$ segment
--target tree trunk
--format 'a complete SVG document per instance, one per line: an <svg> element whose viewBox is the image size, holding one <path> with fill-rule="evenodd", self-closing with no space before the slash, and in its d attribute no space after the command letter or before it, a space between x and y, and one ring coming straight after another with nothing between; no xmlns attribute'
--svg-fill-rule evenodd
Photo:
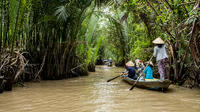
<svg viewBox="0 0 200 112"><path fill-rule="evenodd" d="M14 43L16 39L16 35L18 27L18 23L20 14L21 4L21 0L19 2L19 7L18 8L16 20L14 32L12 38L12 47L11 51L13 54L13 50L15 43Z"/></svg>
<svg viewBox="0 0 200 112"><path fill-rule="evenodd" d="M8 0L8 4L7 5L6 10L8 14L7 15L7 25L6 29L5 34L4 46L8 45L7 44L7 42L9 34L9 29L10 21L9 14L9 10L10 0Z"/></svg>
<svg viewBox="0 0 200 112"><path fill-rule="evenodd" d="M1 19L0 30L0 54L1 52L2 45L3 35L3 19L4 21L3 15L4 17L3 13L4 9L3 11L3 0L1 0L1 5L0 3L1 10L0 14L1 12L1 17L0 21Z"/></svg>

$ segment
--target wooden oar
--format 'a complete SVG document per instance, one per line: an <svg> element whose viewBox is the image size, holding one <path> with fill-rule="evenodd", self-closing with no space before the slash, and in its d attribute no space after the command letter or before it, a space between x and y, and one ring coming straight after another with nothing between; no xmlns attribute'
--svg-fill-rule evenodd
<svg viewBox="0 0 200 112"><path fill-rule="evenodd" d="M153 56L152 56L149 61L148 65L143 69L143 71L137 79L136 81L133 85L129 90L135 89L134 88L136 85L138 81L142 75L143 73L144 75L144 70L147 68L150 63L151 59L152 61Z"/></svg>
<svg viewBox="0 0 200 112"><path fill-rule="evenodd" d="M125 73L121 73L121 74L115 77L108 80L106 81L109 82L123 75Z"/></svg>

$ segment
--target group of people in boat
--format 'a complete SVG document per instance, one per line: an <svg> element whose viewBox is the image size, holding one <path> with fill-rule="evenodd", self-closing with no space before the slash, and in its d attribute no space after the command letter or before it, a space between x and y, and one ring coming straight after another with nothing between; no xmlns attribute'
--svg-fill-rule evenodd
<svg viewBox="0 0 200 112"><path fill-rule="evenodd" d="M134 79L135 80L139 77L144 70L144 76L139 79L144 79L142 78L149 79L154 79L153 74L153 66L154 66L152 62L153 61L149 61L145 63L145 65L143 64L142 60L136 59L134 64L132 61L128 61L126 64L126 71L123 73L125 74L130 78ZM158 38L153 41L154 45L155 44L153 56L156 57L156 60L158 64L158 71L160 75L160 80L165 80L165 63L167 60L168 56L166 52L166 47L164 41L160 38ZM146 65L146 67L144 66Z"/></svg>
<svg viewBox="0 0 200 112"><path fill-rule="evenodd" d="M137 59L134 64L132 61L127 62L126 65L126 72L125 70L124 74L127 74L128 77L134 79L135 81L138 77L143 71L144 70L145 75L145 79L154 79L153 76L153 64L150 60L150 64L149 62L145 62L147 63L143 64L142 60ZM139 63L136 61L139 60ZM144 77L141 77L142 80ZM145 65L147 66L145 69Z"/></svg>

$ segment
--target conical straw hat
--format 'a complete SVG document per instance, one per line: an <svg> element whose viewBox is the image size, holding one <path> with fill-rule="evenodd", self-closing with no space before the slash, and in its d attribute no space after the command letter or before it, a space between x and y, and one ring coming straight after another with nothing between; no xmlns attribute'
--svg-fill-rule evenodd
<svg viewBox="0 0 200 112"><path fill-rule="evenodd" d="M164 44L164 41L159 37L157 38L152 42L155 44Z"/></svg>
<svg viewBox="0 0 200 112"><path fill-rule="evenodd" d="M126 66L134 66L134 63L131 61L130 61L126 63Z"/></svg>
<svg viewBox="0 0 200 112"><path fill-rule="evenodd" d="M150 62L148 61L147 60L146 64L150 64L150 65L154 66L151 60Z"/></svg>

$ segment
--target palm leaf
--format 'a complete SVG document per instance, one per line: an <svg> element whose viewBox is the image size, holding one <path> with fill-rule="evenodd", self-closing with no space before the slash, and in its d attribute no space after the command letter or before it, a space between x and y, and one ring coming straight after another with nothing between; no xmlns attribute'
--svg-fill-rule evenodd
<svg viewBox="0 0 200 112"><path fill-rule="evenodd" d="M57 16L57 19L62 21L66 21L69 16L69 14L65 6L61 6L57 7L57 10L55 12L55 16Z"/></svg>

